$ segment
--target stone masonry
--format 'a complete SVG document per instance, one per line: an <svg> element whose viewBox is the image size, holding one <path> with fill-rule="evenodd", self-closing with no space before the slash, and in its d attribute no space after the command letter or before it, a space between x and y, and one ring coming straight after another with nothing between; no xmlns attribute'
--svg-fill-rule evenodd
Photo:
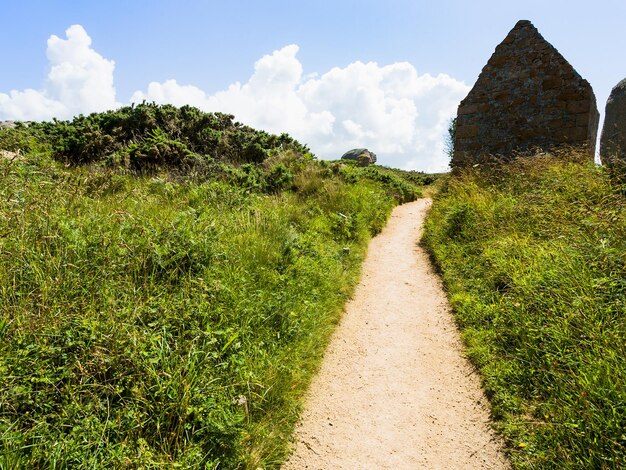
<svg viewBox="0 0 626 470"><path fill-rule="evenodd" d="M626 79L624 79L613 88L606 104L605 119L601 137L600 154L602 163L610 166L619 163L626 164Z"/></svg>
<svg viewBox="0 0 626 470"><path fill-rule="evenodd" d="M492 55L469 94L460 104L458 108L452 167L458 167L482 162L490 155L508 159L513 151L530 151L534 149L547 149L558 145L586 146L590 159L593 159L599 116L593 91L589 83L580 76L555 48L544 39L530 21L520 20Z"/></svg>

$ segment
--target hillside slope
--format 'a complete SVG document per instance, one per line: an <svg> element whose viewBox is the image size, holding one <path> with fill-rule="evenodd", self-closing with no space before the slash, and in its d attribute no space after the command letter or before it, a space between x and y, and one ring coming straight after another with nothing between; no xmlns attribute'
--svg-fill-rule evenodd
<svg viewBox="0 0 626 470"><path fill-rule="evenodd" d="M623 190L603 169L587 163L576 163L577 156L567 152L563 155L539 155L499 167L478 168L450 178L435 201L426 229L426 242L439 264L472 360L480 369L499 430L506 437L513 462L517 468L621 468L626 466L626 366L626 215L626 201Z"/></svg>
<svg viewBox="0 0 626 470"><path fill-rule="evenodd" d="M364 169L315 161L306 148L287 136L272 136L234 123L231 117L206 114L194 109L146 105L59 122L36 124L0 131L0 149L19 153L19 158L0 158L0 452L0 468L274 468L283 458L303 393L344 304L357 279L367 240L382 228L394 204L417 198L421 189L390 170Z"/></svg>

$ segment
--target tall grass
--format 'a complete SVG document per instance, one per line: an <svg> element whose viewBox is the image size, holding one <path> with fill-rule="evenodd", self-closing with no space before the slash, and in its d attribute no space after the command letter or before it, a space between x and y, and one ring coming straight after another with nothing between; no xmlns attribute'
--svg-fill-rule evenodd
<svg viewBox="0 0 626 470"><path fill-rule="evenodd" d="M303 393L346 299L355 284L369 237L381 228L395 203L416 197L420 190L410 185L401 190L349 168L339 171L323 164L287 155L257 166L224 169L210 177L194 178L163 172L141 177L102 168L67 168L35 152L23 160L0 160L0 439L0 468L276 468L284 457Z"/></svg>
<svg viewBox="0 0 626 470"><path fill-rule="evenodd" d="M626 466L626 310L626 199L604 170L579 160L572 151L559 155L540 155L497 167L474 169L450 178L437 198L427 223L425 240L440 266L471 358L481 372L497 426L504 436L515 468L621 468Z"/></svg>

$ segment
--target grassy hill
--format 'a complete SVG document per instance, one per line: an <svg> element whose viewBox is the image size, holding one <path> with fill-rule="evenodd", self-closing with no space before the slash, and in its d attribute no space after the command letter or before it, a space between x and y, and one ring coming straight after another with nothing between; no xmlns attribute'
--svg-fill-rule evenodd
<svg viewBox="0 0 626 470"><path fill-rule="evenodd" d="M544 155L518 160L506 166L477 168L448 178L437 197L427 224L425 240L442 271L471 358L481 372L497 426L506 439L515 468L626 468L626 289L626 200L623 186L615 182L605 170L585 162L571 151L558 155Z"/></svg>
<svg viewBox="0 0 626 470"><path fill-rule="evenodd" d="M285 454L302 396L346 299L355 285L368 239L382 228L393 205L418 197L423 176L377 167L363 168L314 160L307 148L286 135L275 136L235 123L232 116L206 113L187 107L145 105L77 118L71 122L38 123L0 131L0 150L10 150L0 160L0 468L275 468Z"/></svg>

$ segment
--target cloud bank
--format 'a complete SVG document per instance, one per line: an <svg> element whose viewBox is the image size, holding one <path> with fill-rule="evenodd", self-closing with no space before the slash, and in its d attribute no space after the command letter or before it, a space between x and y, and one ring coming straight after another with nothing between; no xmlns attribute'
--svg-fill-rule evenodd
<svg viewBox="0 0 626 470"><path fill-rule="evenodd" d="M150 83L146 91L136 91L130 101L139 102L143 100L179 105L191 104L208 111L221 111L234 114L239 121L276 133L287 132L309 145L320 158L337 159L347 150L357 147L366 147L378 154L380 164L429 171L444 171L449 161L444 151L443 138L446 133L449 120L456 112L457 105L470 89L465 84L444 74L437 75L421 74L410 64L405 62L382 66L372 62L368 63L356 62L342 68L337 67L318 77L304 78L302 65L297 58L298 46L289 45L262 58L256 62L252 76L245 84L235 83L226 90L213 94L209 94L194 86L178 84L175 80Z"/></svg>
<svg viewBox="0 0 626 470"><path fill-rule="evenodd" d="M225 90L209 93L195 86L180 84L175 79L149 83L146 90L139 90L132 95L130 102L154 101L161 104L192 105L207 111L218 111L234 114L240 122L274 133L287 132L308 145L318 157L328 159L338 158L350 148L366 147L378 154L379 164L423 171L444 171L449 163L442 144L449 120L455 114L457 105L470 89L467 85L447 75L419 74L412 64L403 62L380 66L376 63L355 62L344 67L336 67L321 75L304 76L302 63L297 59L298 45L288 45L261 58L255 63L253 73L245 83L236 82ZM0 93L0 119L39 120L55 117L67 118L77 114L104 110L117 107L113 78L114 62L104 58L91 48L91 40L83 28L77 25L66 30L66 41L52 35L48 42L49 75L42 90L11 91L8 95Z"/></svg>
<svg viewBox="0 0 626 470"><path fill-rule="evenodd" d="M47 56L49 63L49 74L41 90L28 89L21 91L12 90L8 94L0 93L0 118L20 120L46 120L54 117L65 119L81 113L88 113L113 109L120 106L115 99L115 89L113 83L114 62L106 59L91 48L91 39L81 25L73 25L66 30L66 40L53 35L47 40Z"/></svg>

